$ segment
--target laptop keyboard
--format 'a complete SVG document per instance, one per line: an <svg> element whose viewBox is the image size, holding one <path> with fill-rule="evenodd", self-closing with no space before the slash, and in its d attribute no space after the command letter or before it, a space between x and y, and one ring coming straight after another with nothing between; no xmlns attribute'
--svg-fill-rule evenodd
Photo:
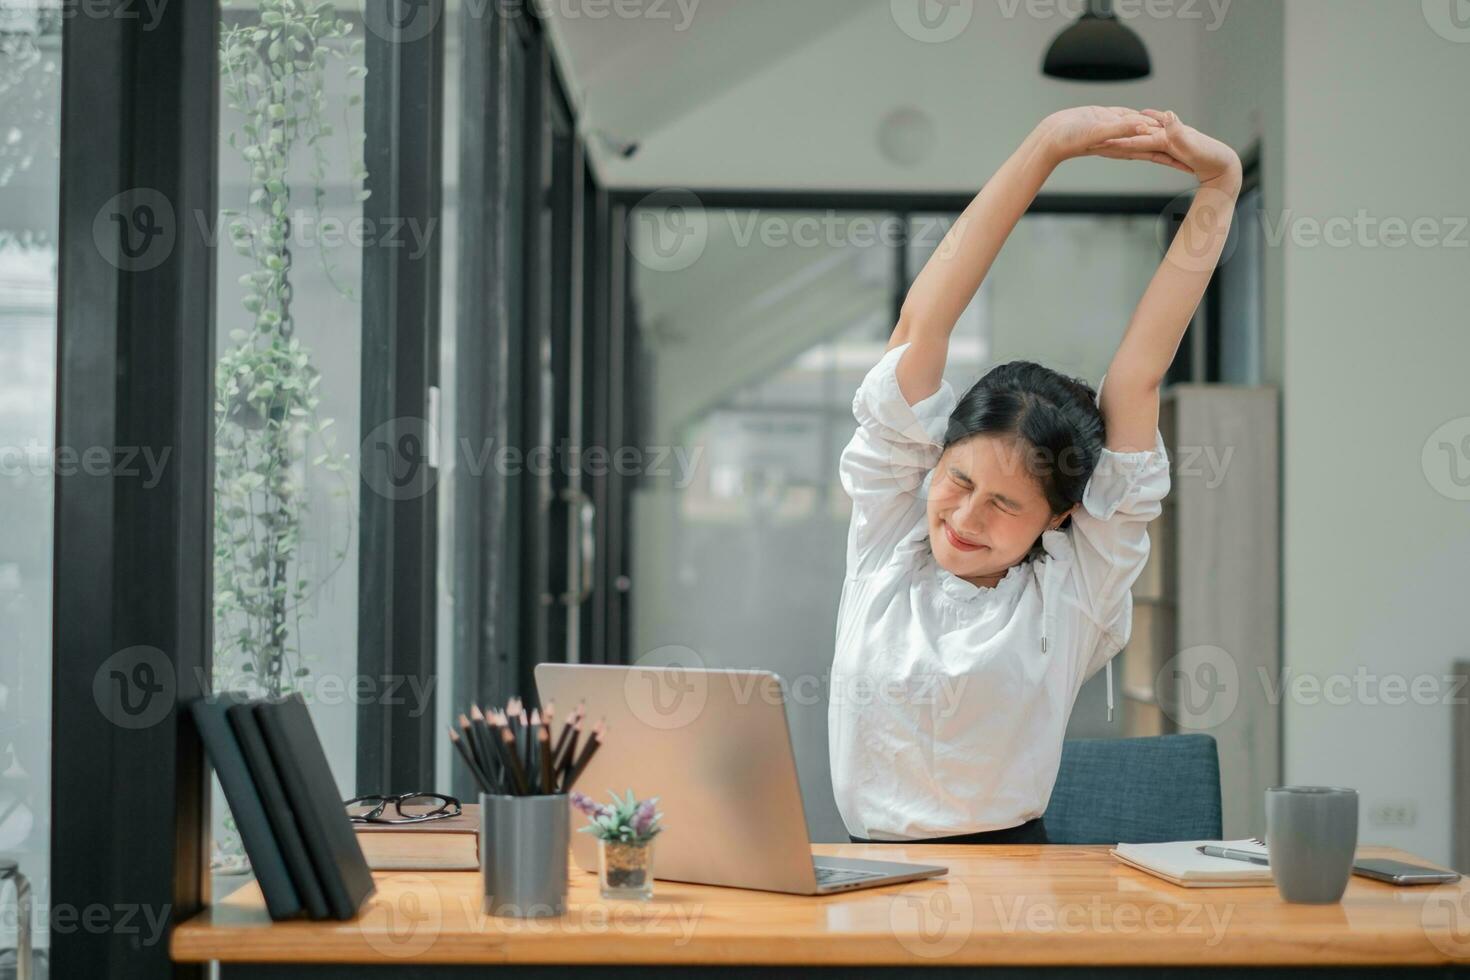
<svg viewBox="0 0 1470 980"><path fill-rule="evenodd" d="M826 867L817 864L814 868L818 885L826 885L885 876L882 872L863 871Z"/></svg>

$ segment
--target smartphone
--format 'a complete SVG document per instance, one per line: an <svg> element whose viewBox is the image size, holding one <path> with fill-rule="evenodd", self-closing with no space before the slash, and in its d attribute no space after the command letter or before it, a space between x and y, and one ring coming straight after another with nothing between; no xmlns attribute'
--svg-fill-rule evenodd
<svg viewBox="0 0 1470 980"><path fill-rule="evenodd" d="M1400 885L1424 884L1453 882L1461 877L1459 873L1420 866L1389 859L1365 859L1355 863L1352 869L1353 873L1367 877Z"/></svg>

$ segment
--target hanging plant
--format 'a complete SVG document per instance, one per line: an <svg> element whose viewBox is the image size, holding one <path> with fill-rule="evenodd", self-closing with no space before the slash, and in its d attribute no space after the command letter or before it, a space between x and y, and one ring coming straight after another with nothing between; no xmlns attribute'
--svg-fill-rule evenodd
<svg viewBox="0 0 1470 980"><path fill-rule="evenodd" d="M239 279L247 323L230 331L216 363L214 588L216 689L244 686L272 696L299 689L310 671L299 641L301 621L310 598L345 561L346 547L333 548L330 568L310 569L301 554L302 525L308 510L307 469L320 468L339 482L335 494L347 496L350 456L335 451L331 418L319 418L321 373L313 366L311 349L297 336L292 307L292 161L308 153L309 201L317 227L321 227L328 162L327 141L335 132L327 120L326 70L330 60L359 56L363 42L346 40L352 29L329 2L306 4L296 0L259 0L256 23L221 25L220 61L225 104L243 120L225 139L250 168L247 208L221 211L231 245L251 266ZM366 199L361 133L350 140L351 179L357 201ZM314 248L329 283L346 299L354 299L351 289L339 282L324 242ZM345 70L350 84L359 85L367 70L355 64ZM356 91L348 97L344 117L363 99Z"/></svg>

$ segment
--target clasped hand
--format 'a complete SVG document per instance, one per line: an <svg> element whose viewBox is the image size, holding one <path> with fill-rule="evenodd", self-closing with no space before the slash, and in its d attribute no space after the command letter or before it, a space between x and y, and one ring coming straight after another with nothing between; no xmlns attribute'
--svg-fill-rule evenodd
<svg viewBox="0 0 1470 980"><path fill-rule="evenodd" d="M1043 121L1038 132L1056 162L1083 156L1092 156L1149 161L1189 173L1202 184L1239 183L1241 167L1239 157L1229 146L1183 123L1174 112L1151 109L1138 110L1120 106L1081 106L1053 113Z"/></svg>

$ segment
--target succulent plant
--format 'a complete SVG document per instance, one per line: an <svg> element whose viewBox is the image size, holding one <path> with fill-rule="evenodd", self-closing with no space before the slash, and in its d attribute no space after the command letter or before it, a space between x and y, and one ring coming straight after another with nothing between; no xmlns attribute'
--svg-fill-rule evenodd
<svg viewBox="0 0 1470 980"><path fill-rule="evenodd" d="M630 788L622 799L616 792L608 790L614 804L599 803L584 794L574 791L570 795L571 804L589 818L589 823L578 831L592 833L606 841L640 845L648 842L663 829L659 822L663 814L656 810L658 796L638 801Z"/></svg>

